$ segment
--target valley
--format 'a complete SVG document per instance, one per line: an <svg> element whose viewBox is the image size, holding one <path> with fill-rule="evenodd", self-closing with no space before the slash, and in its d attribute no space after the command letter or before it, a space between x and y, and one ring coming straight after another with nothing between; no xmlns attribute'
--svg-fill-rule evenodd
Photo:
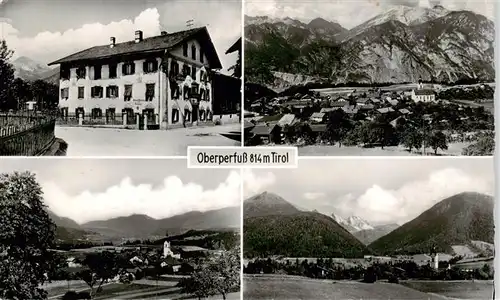
<svg viewBox="0 0 500 300"><path fill-rule="evenodd" d="M478 299L477 297L491 297L493 273L493 197L477 193L464 192L442 200L413 219L399 226L395 223L372 225L358 216L343 217L335 213L321 213L317 211L300 210L278 195L268 192L264 192L253 196L244 201L244 280L247 287L244 291L246 299L286 299L292 297L335 299L340 298L363 298L368 297L408 299Z"/></svg>

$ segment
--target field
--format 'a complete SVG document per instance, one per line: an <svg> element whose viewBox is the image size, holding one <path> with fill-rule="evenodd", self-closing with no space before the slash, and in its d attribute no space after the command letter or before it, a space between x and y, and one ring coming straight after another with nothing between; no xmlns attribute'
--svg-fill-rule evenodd
<svg viewBox="0 0 500 300"><path fill-rule="evenodd" d="M239 146L240 143L224 137L219 134L231 131L240 131L241 125L237 123L225 125L208 127L195 127L166 130L153 130L149 131L82 127L67 127L57 126L55 132L56 137L63 139L68 145L67 156L186 156L187 146Z"/></svg>
<svg viewBox="0 0 500 300"><path fill-rule="evenodd" d="M435 300L447 298L436 295L428 294L401 285L378 282L374 284L367 284L359 282L347 281L318 280L300 277L280 275L275 276L271 275L262 275L244 276L244 299L272 299L276 300L295 299L355 299L426 299Z"/></svg>
<svg viewBox="0 0 500 300"><path fill-rule="evenodd" d="M112 283L103 285L102 290L94 299L179 299L196 299L187 297L187 295L180 293L180 289L174 285L178 282L174 281L167 281L137 280L130 284ZM77 281L70 282L57 282L44 287L49 293L49 299L60 299L63 294L69 290L75 290L79 292L84 291L90 291L85 283ZM239 299L239 293L232 293L226 296L228 300ZM222 296L214 296L209 299L222 299Z"/></svg>
<svg viewBox="0 0 500 300"><path fill-rule="evenodd" d="M482 282L421 282L405 284L391 284L383 282L377 282L372 284L350 281L317 280L301 277L282 275L245 275L244 280L244 299L272 299L276 300L295 299L399 299L403 300L408 299L416 300L421 299L437 300L452 299L451 297L462 299L491 299L492 291L492 283Z"/></svg>
<svg viewBox="0 0 500 300"><path fill-rule="evenodd" d="M451 281L407 281L402 284L404 285L423 292L439 294L450 298L463 299L491 299L493 291L493 282L491 281Z"/></svg>
<svg viewBox="0 0 500 300"><path fill-rule="evenodd" d="M372 148L365 148L354 146L345 147L347 146L340 147L336 146L318 145L314 145L310 146L298 147L299 155L306 156L410 156L421 155L421 150L417 152L415 150L411 153L401 146L384 147L382 150L380 147ZM439 156L460 156L463 148L467 147L470 143L450 143L448 146L448 150L444 151L440 149L436 152ZM434 155L434 151L430 148L426 148L426 155Z"/></svg>

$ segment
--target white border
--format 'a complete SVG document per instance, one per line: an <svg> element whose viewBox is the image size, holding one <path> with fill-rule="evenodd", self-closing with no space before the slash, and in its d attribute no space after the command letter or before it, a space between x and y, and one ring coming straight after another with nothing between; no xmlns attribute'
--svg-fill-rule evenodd
<svg viewBox="0 0 500 300"><path fill-rule="evenodd" d="M213 146L188 146L187 151L187 167L194 169L239 169L237 168L246 169L294 169L298 168L299 157L298 154L298 147L247 147L233 146L229 147ZM215 149L223 151L231 150L240 151L247 151L251 152L253 148L254 149L269 151L275 150L277 151L281 150L290 151L290 150L295 153L294 158L293 165L285 165L281 166L277 164L272 166L261 164L251 165L250 163L245 165L223 165L219 166L209 165L191 165L191 156L190 154L192 149L198 150L209 149Z"/></svg>

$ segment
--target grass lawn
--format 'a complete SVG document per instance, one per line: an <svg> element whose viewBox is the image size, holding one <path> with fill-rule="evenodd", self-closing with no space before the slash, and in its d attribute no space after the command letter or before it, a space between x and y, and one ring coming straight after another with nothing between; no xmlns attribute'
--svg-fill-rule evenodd
<svg viewBox="0 0 500 300"><path fill-rule="evenodd" d="M350 281L318 280L300 277L281 275L254 275L252 276L244 276L244 299L272 299L276 300L297 299L380 299L420 300L422 299L437 300L447 299L442 296L424 293L402 285L379 282L372 284Z"/></svg>
<svg viewBox="0 0 500 300"><path fill-rule="evenodd" d="M409 287L423 292L434 293L457 299L492 299L493 289L493 281L477 281L479 280L471 281L422 281L413 280L402 282L402 284Z"/></svg>

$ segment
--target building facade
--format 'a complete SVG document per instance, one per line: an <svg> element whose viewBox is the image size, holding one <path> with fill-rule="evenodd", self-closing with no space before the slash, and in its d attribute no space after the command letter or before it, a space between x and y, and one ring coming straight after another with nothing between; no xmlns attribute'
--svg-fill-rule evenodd
<svg viewBox="0 0 500 300"><path fill-rule="evenodd" d="M411 99L415 102L434 102L436 99L435 93L433 89L424 88L422 82L419 82L417 88L417 89L412 90L411 97Z"/></svg>
<svg viewBox="0 0 500 300"><path fill-rule="evenodd" d="M212 71L222 67L206 27L173 33L162 32L160 36L144 38L142 31L135 31L135 40L116 44L115 38L111 36L109 45L93 47L54 62L48 65L60 64L60 93L59 108L62 117L74 116L85 119L104 119L104 123L113 123L117 119L121 119L125 125L140 122L165 128L178 124L185 125L211 120L213 114L212 103L213 90L211 80Z"/></svg>

